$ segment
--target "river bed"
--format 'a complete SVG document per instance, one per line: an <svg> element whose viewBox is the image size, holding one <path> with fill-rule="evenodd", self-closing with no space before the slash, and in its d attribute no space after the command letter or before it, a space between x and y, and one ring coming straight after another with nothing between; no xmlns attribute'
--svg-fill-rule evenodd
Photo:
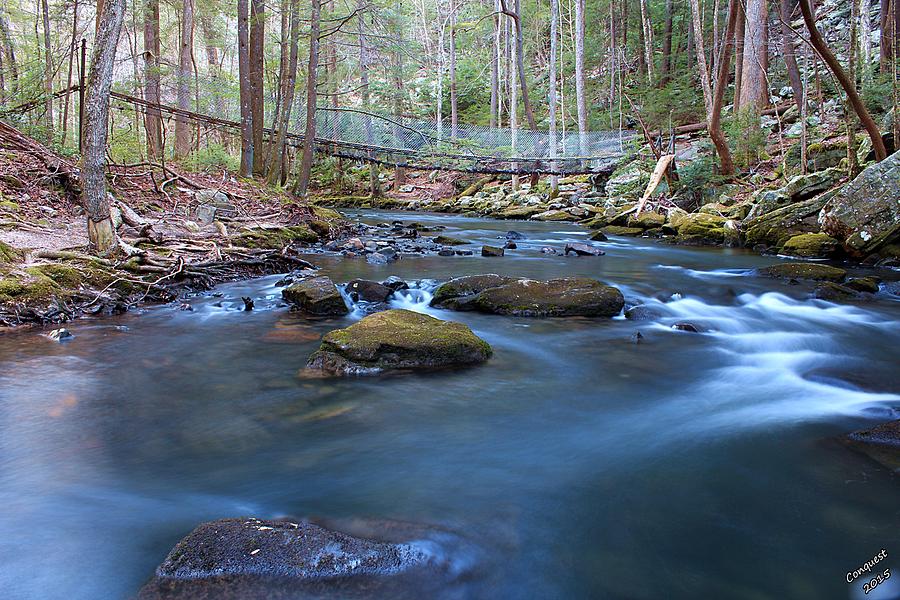
<svg viewBox="0 0 900 600"><path fill-rule="evenodd" d="M588 231L576 225L463 218L458 216L349 211L347 215L370 224L398 219L447 226L441 233L470 240L475 250L514 229L527 237L503 258L412 256L386 265L369 265L364 259L317 255L309 258L337 282L400 276L417 287L391 304L466 323L493 346L495 355L485 366L453 372L319 381L296 376L323 333L362 318L362 309L339 319L310 319L289 311L280 298L277 276L226 285L188 300L194 311L180 311L178 304L146 308L124 316L71 323L74 340L58 344L32 331L0 334L0 586L6 599L120 599L136 593L175 543L201 521L241 515L391 518L443 525L472 538L474 549L455 560L475 566L453 598L899 598L900 592L900 489L897 476L828 440L900 415L900 298L882 292L875 301L842 306L808 298L809 286L756 277L749 271L781 261L741 250L686 248L637 239L613 238L602 258L543 255L539 248L586 240ZM619 287L629 303L650 303L662 314L657 320L531 319L442 311L426 305L435 282L455 276L488 272L529 277L589 276ZM884 548L896 576L867 597L845 577ZM707 334L672 330L678 320L701 324ZM244 313L242 295L254 298L256 310Z"/></svg>

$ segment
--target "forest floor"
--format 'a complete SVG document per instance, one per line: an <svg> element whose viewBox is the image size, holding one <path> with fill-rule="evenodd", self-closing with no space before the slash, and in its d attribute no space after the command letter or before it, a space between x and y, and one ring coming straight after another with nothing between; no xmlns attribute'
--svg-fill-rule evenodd
<svg viewBox="0 0 900 600"><path fill-rule="evenodd" d="M112 211L124 252L113 258L99 258L89 254L84 211L79 203L76 165L5 125L0 137L0 325L64 322L82 314L121 312L141 302L175 300L183 292L206 289L220 282L312 266L300 257L297 248L344 236L349 228L338 212L298 203L285 194L251 180L241 180L228 173L188 173L175 165L110 165L108 181L113 198Z"/></svg>

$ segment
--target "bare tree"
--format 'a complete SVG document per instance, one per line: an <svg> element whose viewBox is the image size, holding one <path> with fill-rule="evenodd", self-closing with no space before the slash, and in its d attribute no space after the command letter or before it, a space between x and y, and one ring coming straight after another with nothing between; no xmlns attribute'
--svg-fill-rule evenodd
<svg viewBox="0 0 900 600"><path fill-rule="evenodd" d="M81 165L82 199L87 215L87 229L92 250L104 256L117 251L118 241L110 213L106 184L106 150L110 95L116 50L125 12L125 0L105 0L98 22L97 33L91 57L91 65L87 80L84 113L84 143Z"/></svg>
<svg viewBox="0 0 900 600"><path fill-rule="evenodd" d="M893 74L893 64L896 59L895 53L895 49L900 31L900 1L896 0L880 0L880 24L881 34L880 57L880 68L882 73L887 74Z"/></svg>
<svg viewBox="0 0 900 600"><path fill-rule="evenodd" d="M144 117L144 125L147 137L147 144L148 156L152 159L160 158L163 152L162 143L162 124L160 111L155 107L161 102L160 91L160 17L159 0L145 0L144 9L144 54L144 96L149 105Z"/></svg>
<svg viewBox="0 0 900 600"><path fill-rule="evenodd" d="M449 58L450 80L451 120L451 137L455 140L458 136L458 102L457 79L456 48L457 22L457 6L455 0L451 0L450 7L450 37Z"/></svg>
<svg viewBox="0 0 900 600"><path fill-rule="evenodd" d="M248 0L237 0L237 24L240 100L241 126L241 151L240 174L243 178L252 176L254 159L253 115L251 108L251 101L252 91L250 83L249 31Z"/></svg>
<svg viewBox="0 0 900 600"><path fill-rule="evenodd" d="M554 160L557 154L557 68L558 38L559 0L550 0L551 7L550 28L550 61L549 74L550 81L549 96L549 127L551 168L556 166ZM552 195L558 194L558 179L557 175L551 175L550 182Z"/></svg>
<svg viewBox="0 0 900 600"><path fill-rule="evenodd" d="M663 41L662 54L660 85L665 85L671 79L672 63L673 20L673 0L666 0L665 9L665 25Z"/></svg>

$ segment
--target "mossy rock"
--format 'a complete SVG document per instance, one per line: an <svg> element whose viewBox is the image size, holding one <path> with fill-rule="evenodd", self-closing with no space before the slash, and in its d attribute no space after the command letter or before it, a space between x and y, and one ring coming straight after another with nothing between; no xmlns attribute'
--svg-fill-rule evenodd
<svg viewBox="0 0 900 600"><path fill-rule="evenodd" d="M0 276L0 304L44 304L54 299L63 299L71 297L76 292L72 289L64 287L42 272L37 268L30 268L23 271L13 272Z"/></svg>
<svg viewBox="0 0 900 600"><path fill-rule="evenodd" d="M4 200L0 200L0 211L2 211L14 213L18 213L20 207L17 203L10 201Z"/></svg>
<svg viewBox="0 0 900 600"><path fill-rule="evenodd" d="M589 278L565 278L546 280L516 279L505 278L495 275L485 275L459 278L437 288L431 305L454 310L473 311L485 313L529 317L557 317L570 316L611 317L617 315L624 307L624 298L619 290Z"/></svg>
<svg viewBox="0 0 900 600"><path fill-rule="evenodd" d="M793 236L805 233L815 233L819 231L818 215L827 201L837 192L829 192L801 202L792 204L754 218L748 219L743 222L745 241L748 246L754 246L760 244L780 248Z"/></svg>
<svg viewBox="0 0 900 600"><path fill-rule="evenodd" d="M531 218L538 221L557 222L571 222L578 221L579 218L563 210L551 210L533 215Z"/></svg>
<svg viewBox="0 0 900 600"><path fill-rule="evenodd" d="M431 302L431 306L440 306L446 301L460 297L477 294L486 289L514 281L516 278L492 274L485 274L461 277L453 279L441 285L435 290Z"/></svg>
<svg viewBox="0 0 900 600"><path fill-rule="evenodd" d="M702 213L692 213L682 217L677 228L676 242L692 244L722 243L728 234L725 228L726 219L720 216Z"/></svg>
<svg viewBox="0 0 900 600"><path fill-rule="evenodd" d="M601 231L605 234L611 236L638 236L643 235L644 229L639 227L630 227L615 225L610 225L602 228Z"/></svg>
<svg viewBox="0 0 900 600"><path fill-rule="evenodd" d="M820 299L835 302L844 302L861 299L862 295L854 289L844 285L832 282L824 282L817 285L813 292L814 297Z"/></svg>
<svg viewBox="0 0 900 600"><path fill-rule="evenodd" d="M465 245L469 243L468 241L457 238L455 238L448 236L440 235L433 238L433 242L437 244L450 246L461 245Z"/></svg>
<svg viewBox="0 0 900 600"><path fill-rule="evenodd" d="M808 233L794 236L785 242L782 248L782 252L788 255L806 258L826 258L832 256L837 253L839 249L839 245L838 241L824 233Z"/></svg>
<svg viewBox="0 0 900 600"><path fill-rule="evenodd" d="M5 264L17 263L22 260L22 252L6 243L0 242L0 265Z"/></svg>
<svg viewBox="0 0 900 600"><path fill-rule="evenodd" d="M274 249L281 249L295 242L312 243L318 241L319 237L308 225L291 226L268 228L253 228L231 237L233 244L249 248Z"/></svg>
<svg viewBox="0 0 900 600"><path fill-rule="evenodd" d="M401 369L432 369L473 365L485 362L493 354L490 345L476 335L465 324L440 320L430 316L403 309L396 309L371 314L348 328L332 331L324 336L321 347L308 359L307 368L335 375L366 375Z"/></svg>
<svg viewBox="0 0 900 600"><path fill-rule="evenodd" d="M666 222L666 218L664 215L654 212L645 212L638 216L634 215L629 215L627 222L627 227L646 229L651 229L660 227Z"/></svg>
<svg viewBox="0 0 900 600"><path fill-rule="evenodd" d="M761 276L784 279L795 279L821 281L842 282L848 273L843 269L827 265L814 263L784 263L762 268L756 270L756 274Z"/></svg>
<svg viewBox="0 0 900 600"><path fill-rule="evenodd" d="M305 312L319 316L338 316L347 314L349 310L340 292L331 279L325 276L320 276L301 280L282 290L283 298Z"/></svg>

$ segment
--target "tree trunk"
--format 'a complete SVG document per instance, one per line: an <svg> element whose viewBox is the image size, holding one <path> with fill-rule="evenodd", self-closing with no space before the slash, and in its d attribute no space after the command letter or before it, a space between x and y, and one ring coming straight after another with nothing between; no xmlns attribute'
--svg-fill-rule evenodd
<svg viewBox="0 0 900 600"><path fill-rule="evenodd" d="M793 44L793 32L790 25L793 4L792 0L780 0L780 10L782 37L783 52L786 69L792 90L795 103L799 110L803 100L803 86ZM851 0L855 2L858 0Z"/></svg>
<svg viewBox="0 0 900 600"><path fill-rule="evenodd" d="M364 110L368 111L370 104L369 73L369 53L365 30L365 24L362 12L366 5L366 0L357 0L357 10L361 13L357 17L358 30L359 60L361 99ZM374 198L381 194L378 176L378 165L371 159L369 163L370 179L370 195ZM373 144L373 134L371 117L366 117L366 131L368 143ZM372 157L371 151L368 156Z"/></svg>
<svg viewBox="0 0 900 600"><path fill-rule="evenodd" d="M180 110L190 111L190 103L191 91L190 87L192 76L192 55L194 20L194 9L193 0L183 0L182 13L177 88L177 105ZM192 134L190 121L185 117L176 114L175 137L175 158L183 158L189 155L191 151Z"/></svg>
<svg viewBox="0 0 900 600"><path fill-rule="evenodd" d="M401 122L403 117L404 101L403 62L401 50L399 48L392 52L392 74L394 86L393 95L393 114L397 122ZM406 169L400 165L395 165L393 187L395 191L399 192L406 182ZM395 143L399 146L402 145L401 128L395 125L394 130ZM402 41L402 30L399 23L396 23L398 46ZM399 14L400 4L398 0L397 7Z"/></svg>
<svg viewBox="0 0 900 600"><path fill-rule="evenodd" d="M264 106L264 49L265 27L265 5L263 0L250 0L251 7L249 29L249 74L251 95L252 133L254 150L253 159L253 174L263 175L265 167L264 136L265 121Z"/></svg>
<svg viewBox="0 0 900 600"><path fill-rule="evenodd" d="M314 156L316 131L316 90L319 55L319 45L321 4L320 0L312 0L310 39L309 43L310 48L307 75L306 94L306 108L304 136L304 144L301 162L300 177L298 181L297 193L304 198L307 194L311 169ZM294 76L296 72L296 62L297 46L296 39L292 34L292 45L291 54ZM294 88L292 79L290 88ZM294 0L295 6L298 0ZM291 100L294 94L291 92Z"/></svg>
<svg viewBox="0 0 900 600"><path fill-rule="evenodd" d="M253 117L251 106L252 91L250 83L249 33L248 0L237 0L237 24L239 76L241 127L241 151L240 176L245 177L252 177L254 158Z"/></svg>
<svg viewBox="0 0 900 600"><path fill-rule="evenodd" d="M879 130L860 98L853 84L826 43L815 25L815 19L808 0L800 0L800 6L803 18L810 35L810 42L828 66L846 93L849 102L853 108L870 137L878 161L882 160L887 157L887 151Z"/></svg>
<svg viewBox="0 0 900 600"><path fill-rule="evenodd" d="M579 135L579 149L582 156L587 153L586 137L588 117L585 93L584 54L585 20L585 0L574 0L575 38L575 85L577 116ZM615 14L611 6L611 14Z"/></svg>
<svg viewBox="0 0 900 600"><path fill-rule="evenodd" d="M892 65L895 58L894 53L898 38L898 32L900 32L900 0L881 0L880 5L880 24L881 34L880 57L880 69L883 74L893 74L893 69Z"/></svg>
<svg viewBox="0 0 900 600"><path fill-rule="evenodd" d="M53 105L53 76L54 70L52 65L50 27L48 0L41 0L41 6L43 26L44 57L45 69L44 78L45 106L45 116L47 123L47 131L48 139L52 140L54 128Z"/></svg>
<svg viewBox="0 0 900 600"><path fill-rule="evenodd" d="M458 136L458 104L457 81L456 56L456 38L457 8L455 0L451 0L450 9L450 40L449 57L450 79L451 122L451 137L455 140Z"/></svg>
<svg viewBox="0 0 900 600"><path fill-rule="evenodd" d="M694 43L697 61L698 65L699 77L703 94L705 109L708 122L712 112L713 98L704 45L704 38L702 34L695 33ZM692 23L695 32L702 32L702 16L700 11L699 0L690 0L692 15Z"/></svg>
<svg viewBox="0 0 900 600"><path fill-rule="evenodd" d="M860 45L859 50L861 67L860 71L863 88L866 88L870 80L872 54L871 35L871 0L852 0L859 2L860 38Z"/></svg>
<svg viewBox="0 0 900 600"><path fill-rule="evenodd" d="M708 132L717 152L720 162L720 173L726 176L732 176L735 170L729 146L721 128L721 116L730 69L731 57L734 47L735 32L742 0L730 0L724 42L721 47L719 56L717 60L717 75L713 101L708 123Z"/></svg>
<svg viewBox="0 0 900 600"><path fill-rule="evenodd" d="M87 78L84 114L84 144L81 167L82 199L87 215L87 231L92 250L102 255L114 253L117 248L117 237L110 213L105 177L107 132L110 94L116 50L125 12L125 0L106 0L99 18L99 25L92 53L90 70Z"/></svg>
<svg viewBox="0 0 900 600"><path fill-rule="evenodd" d="M500 14L495 14L493 18L493 40L491 64L491 83L490 112L489 125L491 128L498 127L499 107L500 100L499 93L500 48ZM500 13L499 0L495 0L495 12Z"/></svg>
<svg viewBox="0 0 900 600"><path fill-rule="evenodd" d="M2 43L6 56L6 65L12 81L11 90L13 94L18 93L18 66L15 54L15 49L13 44L8 22L4 12L5 8L0 5L0 35Z"/></svg>
<svg viewBox="0 0 900 600"><path fill-rule="evenodd" d="M745 2L739 2L737 20L735 26L735 67L733 109L733 114L737 114L741 108L741 102L743 82L743 69L745 50L746 16Z"/></svg>
<svg viewBox="0 0 900 600"><path fill-rule="evenodd" d="M549 153L551 161L550 166L554 171L556 166L555 159L557 155L557 67L558 39L559 0L550 0L551 5L550 28L550 55L549 76L550 80L549 89ZM558 195L558 178L555 174L550 176L551 195Z"/></svg>
<svg viewBox="0 0 900 600"><path fill-rule="evenodd" d="M642 30L644 42L644 59L646 63L648 81L652 82L654 69L653 62L653 33L650 13L649 12L649 7L646 0L639 0L641 12Z"/></svg>
<svg viewBox="0 0 900 600"><path fill-rule="evenodd" d="M673 26L673 0L666 0L665 8L666 12L664 36L663 42L660 85L665 85L671 79L672 63L672 48Z"/></svg>
<svg viewBox="0 0 900 600"><path fill-rule="evenodd" d="M219 50L222 44L220 29L215 20L216 15L204 11L200 16L200 23L203 34L204 41L211 86L212 102L213 109L217 115L226 115L225 99L223 94L222 69L220 62L220 54ZM220 136L220 142L223 147L227 146L228 132L223 130Z"/></svg>
<svg viewBox="0 0 900 600"><path fill-rule="evenodd" d="M145 0L144 11L144 72L145 88L144 95L145 99L150 105L145 113L144 120L147 137L147 144L148 156L153 160L158 159L162 156L163 148L161 112L154 106L161 103L160 84L160 68L159 64L160 54L160 17L159 0Z"/></svg>
<svg viewBox="0 0 900 600"><path fill-rule="evenodd" d="M768 87L766 70L767 64L768 0L746 0L746 26L745 30L740 105L741 110L751 111L757 117L769 101Z"/></svg>

